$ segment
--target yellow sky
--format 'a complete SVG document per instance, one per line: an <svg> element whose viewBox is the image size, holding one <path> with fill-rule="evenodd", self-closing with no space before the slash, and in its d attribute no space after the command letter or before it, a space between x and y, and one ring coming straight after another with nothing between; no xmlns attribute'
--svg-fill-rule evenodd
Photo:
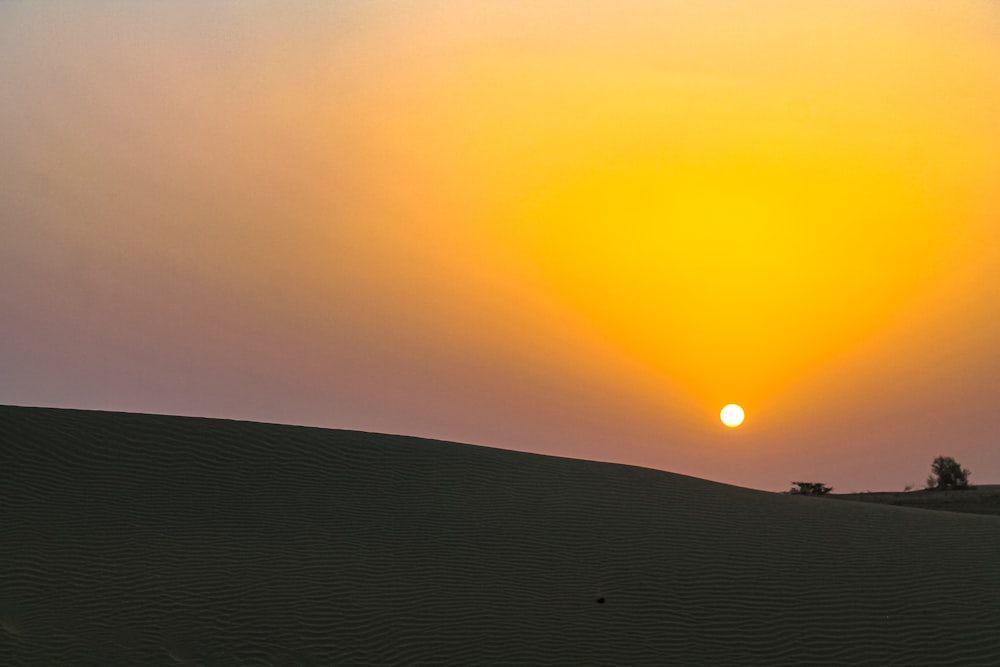
<svg viewBox="0 0 1000 667"><path fill-rule="evenodd" d="M994 114L1000 101L996 33L981 28L970 45L970 17L941 25L941 15L924 7L864 7L830 3L706 4L681 9L653 3L635 16L601 6L576 6L580 15L595 10L577 33L565 7L528 5L484 19L479 7L465 20L417 33L399 48L399 69L386 73L393 85L378 93L403 113L380 120L379 135L402 164L412 159L415 209L426 207L429 190L464 208L444 213L463 227L452 234L487 234L492 244L508 244L538 267L552 289L619 344L711 405L735 395L747 401L768 397L885 326L935 284L956 272L957 246L982 230L996 176ZM426 49L432 57L407 57Z"/></svg>
<svg viewBox="0 0 1000 667"><path fill-rule="evenodd" d="M1000 477L1000 460L989 443L997 390L1000 264L1000 10L991 2L592 2L334 3L325 6L203 3L144 6L11 2L0 7L0 37L13 55L0 68L13 93L0 103L2 229L6 320L18 323L0 351L13 369L0 401L227 416L392 431L641 464L760 487L809 473L868 481L866 465L837 460L875 450L873 463L922 471L936 454L961 450ZM747 425L723 432L715 415L727 401L747 407ZM772 469L780 454L795 470Z"/></svg>

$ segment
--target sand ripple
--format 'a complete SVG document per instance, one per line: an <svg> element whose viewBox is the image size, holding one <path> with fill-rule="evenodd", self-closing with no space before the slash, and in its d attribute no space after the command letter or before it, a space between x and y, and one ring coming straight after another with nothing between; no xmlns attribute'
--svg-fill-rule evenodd
<svg viewBox="0 0 1000 667"><path fill-rule="evenodd" d="M1000 517L955 514L768 494L664 472L394 436L215 420L0 406L0 665L142 664L183 665L595 664L614 665L1000 665Z"/></svg>

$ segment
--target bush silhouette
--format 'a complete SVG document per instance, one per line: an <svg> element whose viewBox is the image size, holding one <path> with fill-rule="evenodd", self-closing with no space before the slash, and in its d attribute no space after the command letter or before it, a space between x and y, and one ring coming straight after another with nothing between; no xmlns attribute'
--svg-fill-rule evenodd
<svg viewBox="0 0 1000 667"><path fill-rule="evenodd" d="M809 495L823 495L833 490L833 488L817 482L799 482L793 481L792 484L798 487L790 490L790 494Z"/></svg>
<svg viewBox="0 0 1000 667"><path fill-rule="evenodd" d="M968 478L971 474L969 470L961 467L952 457L937 456L932 463L932 475L928 476L927 485L928 489L946 490L951 489L970 489Z"/></svg>

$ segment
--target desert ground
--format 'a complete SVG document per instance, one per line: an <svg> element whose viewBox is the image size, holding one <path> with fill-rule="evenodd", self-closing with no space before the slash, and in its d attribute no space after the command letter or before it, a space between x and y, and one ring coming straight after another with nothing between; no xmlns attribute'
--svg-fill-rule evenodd
<svg viewBox="0 0 1000 667"><path fill-rule="evenodd" d="M1000 517L762 492L661 471L399 436L209 419L0 406L0 665L373 665L439 664L686 665L1000 665Z"/></svg>
<svg viewBox="0 0 1000 667"><path fill-rule="evenodd" d="M936 510L1000 516L1000 485L974 485L968 490L931 490L923 489L906 492L869 492L842 494L829 494L823 497L866 502L879 503L903 507L909 507Z"/></svg>

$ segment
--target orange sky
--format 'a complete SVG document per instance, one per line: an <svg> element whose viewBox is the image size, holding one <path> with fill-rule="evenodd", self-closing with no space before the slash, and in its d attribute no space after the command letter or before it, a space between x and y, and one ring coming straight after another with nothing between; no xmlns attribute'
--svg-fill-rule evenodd
<svg viewBox="0 0 1000 667"><path fill-rule="evenodd" d="M844 491L921 485L936 454L956 456L979 483L1000 482L1000 457L995 424L1000 392L1000 8L986 1L772 2L347 2L311 4L7 2L0 5L1 75L7 91L0 99L0 319L0 402L225 417L413 434L554 454L639 464L759 488L782 490L791 479L818 479ZM718 422L718 409L730 401L747 408L746 425L731 431Z"/></svg>

